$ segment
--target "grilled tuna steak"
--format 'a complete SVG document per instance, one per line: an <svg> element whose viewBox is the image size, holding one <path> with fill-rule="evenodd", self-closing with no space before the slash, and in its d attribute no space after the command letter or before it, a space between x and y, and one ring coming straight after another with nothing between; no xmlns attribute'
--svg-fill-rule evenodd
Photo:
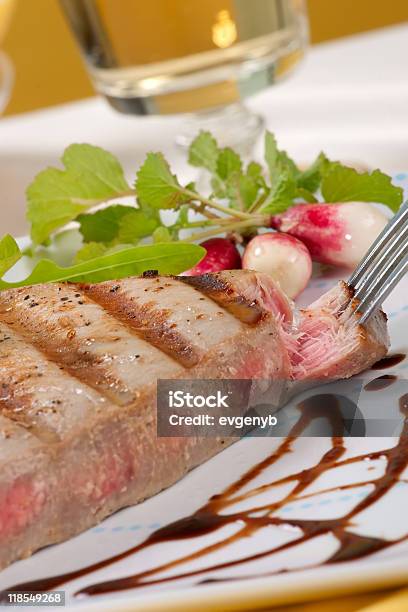
<svg viewBox="0 0 408 612"><path fill-rule="evenodd" d="M300 319L295 329L296 339L294 350L288 345L292 367L292 376L295 380L320 379L330 378L332 379L347 378L362 371L384 356L389 346L386 315L380 310L375 313L367 325L363 326L359 324L360 315L347 306L353 298L353 291L343 282L341 282L306 309L300 312Z"/></svg>
<svg viewBox="0 0 408 612"><path fill-rule="evenodd" d="M100 521L114 511L157 493L233 441L210 438L156 438L156 382L158 378L247 378L277 381L322 376L320 354L329 365L326 374L332 377L353 375L387 353L386 317L380 312L366 328L359 326L354 314L344 322L338 312L347 295L346 286L340 286L301 314L299 325L294 326L290 304L268 276L245 271L185 278L148 276L86 286L70 284L41 285L0 293L0 568L46 545L67 539Z"/></svg>

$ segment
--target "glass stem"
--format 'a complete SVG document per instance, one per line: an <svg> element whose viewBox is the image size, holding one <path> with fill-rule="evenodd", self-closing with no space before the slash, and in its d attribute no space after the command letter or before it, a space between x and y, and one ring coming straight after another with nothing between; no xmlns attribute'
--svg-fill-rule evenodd
<svg viewBox="0 0 408 612"><path fill-rule="evenodd" d="M202 111L194 114L187 115L183 130L176 138L176 143L184 149L188 148L191 142L200 131L208 131L212 133L221 147L230 147L234 149L245 158L250 156L256 142L264 127L264 121L262 117L252 112L243 103L236 103L224 107L220 107L206 111Z"/></svg>

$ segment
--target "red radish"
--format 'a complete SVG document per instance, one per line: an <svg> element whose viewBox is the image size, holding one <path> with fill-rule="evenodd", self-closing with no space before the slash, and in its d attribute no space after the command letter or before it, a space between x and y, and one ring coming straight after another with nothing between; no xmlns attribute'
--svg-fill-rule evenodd
<svg viewBox="0 0 408 612"><path fill-rule="evenodd" d="M208 251L203 259L195 266L182 274L185 276L193 276L225 270L237 269L241 268L241 257L235 245L229 240L225 238L212 238L200 244Z"/></svg>
<svg viewBox="0 0 408 612"><path fill-rule="evenodd" d="M291 236L277 232L271 232L256 236L247 245L243 258L243 267L249 269L267 273L277 282L288 297L295 298L306 286L311 276L312 270L312 261L308 250L302 242Z"/></svg>
<svg viewBox="0 0 408 612"><path fill-rule="evenodd" d="M271 227L294 236L302 241L307 247L313 259L323 263L352 268L356 266L369 247L388 221L387 217L377 208L369 203L359 202L346 202L348 203L324 204L300 204L289 208L286 212L273 216L271 220Z"/></svg>

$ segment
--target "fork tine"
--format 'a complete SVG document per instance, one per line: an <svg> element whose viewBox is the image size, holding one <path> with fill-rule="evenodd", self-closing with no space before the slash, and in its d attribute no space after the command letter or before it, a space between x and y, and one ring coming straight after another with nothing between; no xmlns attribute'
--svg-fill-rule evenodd
<svg viewBox="0 0 408 612"><path fill-rule="evenodd" d="M401 228L396 229L390 237L383 250L370 268L368 269L366 274L362 276L356 285L354 297L361 300L365 299L367 295L372 293L380 284L383 279L391 269L396 260L401 259L404 255L404 250L406 247L406 241L408 237L408 219Z"/></svg>
<svg viewBox="0 0 408 612"><path fill-rule="evenodd" d="M404 225L408 218L408 199L400 208L374 242L370 249L359 265L351 276L348 281L348 285L353 288L357 288L364 278L364 276L376 259L385 245L387 244L389 239L393 237L394 233L398 231L398 229Z"/></svg>
<svg viewBox="0 0 408 612"><path fill-rule="evenodd" d="M371 302L363 306L363 302L359 305L358 310L363 313L359 323L364 323L383 302L390 294L396 286L408 271L408 258L406 255L398 264L381 288L379 292L374 296ZM362 306L364 310L361 310Z"/></svg>
<svg viewBox="0 0 408 612"><path fill-rule="evenodd" d="M395 271L399 264L404 262L408 255L408 242L406 240L398 243L398 248L393 252L391 257L386 258L385 261L380 264L375 266L375 276L373 281L366 290L364 286L364 291L362 296L356 294L356 298L361 300L356 309L363 313L371 302L376 299L377 294L381 292L384 285L388 284L389 279L393 278Z"/></svg>

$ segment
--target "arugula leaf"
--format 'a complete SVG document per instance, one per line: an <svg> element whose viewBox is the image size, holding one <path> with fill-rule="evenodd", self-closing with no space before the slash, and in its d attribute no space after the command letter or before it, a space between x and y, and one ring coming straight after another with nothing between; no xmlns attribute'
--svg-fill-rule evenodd
<svg viewBox="0 0 408 612"><path fill-rule="evenodd" d="M191 144L189 152L189 164L207 169L211 174L212 197L229 200L229 207L236 209L245 209L251 207L260 187L267 188L262 173L262 167L257 162L250 162L244 174L241 158L235 151L228 147L219 149L216 141L209 132L201 132Z"/></svg>
<svg viewBox="0 0 408 612"><path fill-rule="evenodd" d="M297 193L297 183L301 173L292 159L288 156L286 152L278 149L276 139L272 133L266 131L265 136L264 152L265 160L267 164L271 181L271 188L260 206L255 207L263 212L274 213L283 212L292 205Z"/></svg>
<svg viewBox="0 0 408 612"><path fill-rule="evenodd" d="M396 212L399 208L403 200L403 190L399 187L393 185L390 177L379 170L375 170L369 174L369 172L359 173L355 169L344 166L337 162L333 162L330 166L322 181L321 189L323 197L326 202L335 202L360 201L382 203L388 206L392 211Z"/></svg>
<svg viewBox="0 0 408 612"><path fill-rule="evenodd" d="M125 191L130 188L124 177L123 169L117 158L107 151L99 147L87 144L71 144L64 152L62 160L67 170L72 171L86 177L88 189L91 190L100 197L105 197L108 192L114 194L119 191Z"/></svg>
<svg viewBox="0 0 408 612"><path fill-rule="evenodd" d="M269 172L270 177L272 182L276 179L276 175L278 160L278 153L277 142L275 136L270 132L266 130L264 141L264 156Z"/></svg>
<svg viewBox="0 0 408 612"><path fill-rule="evenodd" d="M171 173L168 163L161 153L149 153L145 161L137 173L136 188L138 198L144 203L156 209L168 209L175 208L181 203L186 201L186 197L181 186L178 182L176 176Z"/></svg>
<svg viewBox="0 0 408 612"><path fill-rule="evenodd" d="M296 188L296 198L300 198L306 202L309 203L318 203L318 199L315 197L313 193L306 189L301 187Z"/></svg>
<svg viewBox="0 0 408 612"><path fill-rule="evenodd" d="M88 242L81 247L77 252L72 263L76 264L84 262L101 256L107 253L108 247L102 242Z"/></svg>
<svg viewBox="0 0 408 612"><path fill-rule="evenodd" d="M277 181L279 181L282 174L289 177L291 181L297 180L300 174L300 172L293 160L289 157L285 151L278 149L276 140L274 135L267 130L265 134L264 152L265 160L267 164L272 185Z"/></svg>
<svg viewBox="0 0 408 612"><path fill-rule="evenodd" d="M179 209L176 219L172 227L179 229L183 228L188 227L189 221L189 209L188 205L182 205Z"/></svg>
<svg viewBox="0 0 408 612"><path fill-rule="evenodd" d="M10 234L6 234L0 241L0 278L20 260L22 256L22 254L14 238Z"/></svg>
<svg viewBox="0 0 408 612"><path fill-rule="evenodd" d="M278 168L279 172L287 172L292 179L298 181L301 174L301 172L295 163L288 155L285 151L279 151L278 160Z"/></svg>
<svg viewBox="0 0 408 612"><path fill-rule="evenodd" d="M80 215L77 219L80 225L80 230L85 242L93 242L110 243L113 241L132 244L141 238L151 235L159 223L158 219L148 215L142 210L135 209L134 207L121 205L113 205L93 213Z"/></svg>
<svg viewBox="0 0 408 612"><path fill-rule="evenodd" d="M322 178L327 171L330 165L329 161L325 154L321 152L311 166L301 173L297 180L297 184L300 189L304 189L312 194L316 192L320 186Z"/></svg>
<svg viewBox="0 0 408 612"><path fill-rule="evenodd" d="M159 226L154 230L153 235L153 242L156 243L162 243L171 242L172 240L172 236L169 229L167 227L163 226Z"/></svg>
<svg viewBox="0 0 408 612"><path fill-rule="evenodd" d="M140 246L124 249L114 253L108 254L65 268L59 266L50 260L44 259L38 262L29 276L22 281L11 283L0 280L0 290L42 283L71 281L80 282L101 282L141 274L145 271L151 269L157 270L162 274L177 274L190 268L199 262L205 254L205 249L197 245L185 243L165 243L160 244Z"/></svg>
<svg viewBox="0 0 408 612"><path fill-rule="evenodd" d="M293 201L296 196L296 181L292 175L286 170L281 173L267 197L260 208L260 211L273 214L281 213L288 209L293 203Z"/></svg>
<svg viewBox="0 0 408 612"><path fill-rule="evenodd" d="M262 166L256 162L250 162L247 167L246 176L251 179L257 184L259 189L261 189L265 192L269 191L269 188L264 177L264 171Z"/></svg>
<svg viewBox="0 0 408 612"><path fill-rule="evenodd" d="M112 246L108 246L103 243L92 242L86 244L77 252L73 261L73 264L76 264L88 261L94 259L103 255L113 254L123 250L132 248L136 245L132 244L125 244L127 243L117 244Z"/></svg>
<svg viewBox="0 0 408 612"><path fill-rule="evenodd" d="M261 178L263 178L263 169L262 167L259 163L252 161L248 164L247 169L247 175L257 180Z"/></svg>
<svg viewBox="0 0 408 612"><path fill-rule="evenodd" d="M160 221L156 218L147 216L142 210L133 210L121 218L118 224L118 232L115 241L118 243L126 243L133 244L139 241L139 239L150 236L159 225Z"/></svg>
<svg viewBox="0 0 408 612"><path fill-rule="evenodd" d="M240 197L245 209L249 208L252 205L256 198L259 190L259 186L257 180L252 176L247 173L247 174L239 177L239 191Z"/></svg>
<svg viewBox="0 0 408 612"><path fill-rule="evenodd" d="M230 148L227 147L221 150L218 156L216 164L216 171L218 175L222 180L227 181L233 176L235 176L242 173L242 162L240 156Z"/></svg>
<svg viewBox="0 0 408 612"><path fill-rule="evenodd" d="M28 202L27 218L31 223L31 237L35 244L42 244L47 240L51 233L73 220L81 213L103 201L128 194L130 189L124 177L123 169L115 157L101 148L85 144L73 144L66 149L62 158L65 170L49 168L38 174L26 191Z"/></svg>
<svg viewBox="0 0 408 612"><path fill-rule="evenodd" d="M189 155L188 160L191 165L204 168L208 170L212 173L216 172L217 161L219 153L217 142L209 132L201 131L198 135L192 142L189 148Z"/></svg>
<svg viewBox="0 0 408 612"><path fill-rule="evenodd" d="M129 206L112 205L104 209L88 214L80 214L77 219L80 225L80 231L85 242L95 242L108 243L116 238L119 230L119 224L123 217L129 214L135 209Z"/></svg>

